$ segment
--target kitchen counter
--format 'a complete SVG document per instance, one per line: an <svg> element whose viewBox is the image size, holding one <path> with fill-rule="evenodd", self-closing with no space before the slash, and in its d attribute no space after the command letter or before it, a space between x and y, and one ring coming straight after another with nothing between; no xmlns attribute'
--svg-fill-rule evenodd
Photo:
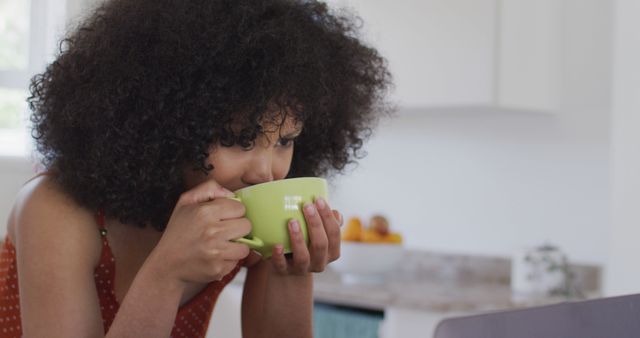
<svg viewBox="0 0 640 338"><path fill-rule="evenodd" d="M314 297L316 301L381 310L389 306L441 312L460 311L503 308L510 307L510 289L504 285L494 284L477 285L456 283L450 284L433 281L415 281L389 278L382 284L345 284L341 282L339 275L330 270L316 276L314 280Z"/></svg>
<svg viewBox="0 0 640 338"><path fill-rule="evenodd" d="M314 299L319 302L375 310L383 310L390 307L435 312L481 312L495 310L519 308L568 301L562 297L552 297L541 299L513 299L509 283L510 265L509 259L499 258L453 255L419 251L407 251L402 265L390 272L382 283L374 284L344 284L339 275L329 267L325 272L314 274ZM599 293L599 280L600 268L593 266L575 265L571 266L576 276L576 281L587 298L597 297ZM242 284L244 278L244 270L232 283Z"/></svg>
<svg viewBox="0 0 640 338"><path fill-rule="evenodd" d="M501 284L491 284L436 281L415 281L390 278L382 284L344 284L335 272L329 270L314 277L314 300L322 302L378 310L383 310L389 307L403 308L433 312L479 312L495 310L519 308L560 302L568 299L561 297L552 297L541 299L514 299L509 285ZM590 292L587 297L597 296L597 292Z"/></svg>

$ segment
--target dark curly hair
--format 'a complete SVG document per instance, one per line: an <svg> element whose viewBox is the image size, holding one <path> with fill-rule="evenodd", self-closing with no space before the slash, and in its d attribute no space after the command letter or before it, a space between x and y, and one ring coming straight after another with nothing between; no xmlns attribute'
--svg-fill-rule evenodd
<svg viewBox="0 0 640 338"><path fill-rule="evenodd" d="M207 160L211 145L251 144L263 130L265 120L290 116L305 126L297 140L289 177L320 176L341 172L360 155L360 150L380 117L394 111L384 98L392 83L385 59L358 38L360 19L346 12L333 12L322 2L291 0L111 0L104 3L62 40L56 59L42 73L32 77L28 102L32 111L33 134L44 167L56 173L55 179L79 204L92 210L101 210L125 223L150 225L162 232L180 194L185 190L184 169L190 167L208 174L213 168Z"/></svg>

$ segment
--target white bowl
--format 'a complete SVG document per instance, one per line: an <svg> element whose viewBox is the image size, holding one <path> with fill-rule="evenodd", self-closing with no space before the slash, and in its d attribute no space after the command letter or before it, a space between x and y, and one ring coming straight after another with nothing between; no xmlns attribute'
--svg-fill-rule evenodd
<svg viewBox="0 0 640 338"><path fill-rule="evenodd" d="M339 259L331 263L329 267L340 274L342 281L347 284L368 283L378 283L383 282L387 274L395 270L400 263L405 251L401 244L375 243L368 243L343 241L341 244L341 255Z"/></svg>

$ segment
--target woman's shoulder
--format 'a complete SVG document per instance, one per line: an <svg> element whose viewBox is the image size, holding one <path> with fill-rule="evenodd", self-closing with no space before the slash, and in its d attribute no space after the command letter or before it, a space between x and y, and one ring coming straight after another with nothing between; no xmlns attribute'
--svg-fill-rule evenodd
<svg viewBox="0 0 640 338"><path fill-rule="evenodd" d="M26 182L18 193L11 211L7 228L9 239L15 245L21 243L34 243L44 239L53 242L69 243L66 245L78 245L77 249L82 251L97 262L99 258L101 249L101 242L98 235L98 230L93 212L79 205L67 194L63 190L51 175L39 175Z"/></svg>

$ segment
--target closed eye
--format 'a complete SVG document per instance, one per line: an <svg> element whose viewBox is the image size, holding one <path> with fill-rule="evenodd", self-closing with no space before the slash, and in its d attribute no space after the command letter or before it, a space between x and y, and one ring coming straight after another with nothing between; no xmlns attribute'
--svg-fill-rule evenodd
<svg viewBox="0 0 640 338"><path fill-rule="evenodd" d="M293 146L295 141L297 137L292 137L294 138L280 138L278 142L278 146L281 147L288 148Z"/></svg>

